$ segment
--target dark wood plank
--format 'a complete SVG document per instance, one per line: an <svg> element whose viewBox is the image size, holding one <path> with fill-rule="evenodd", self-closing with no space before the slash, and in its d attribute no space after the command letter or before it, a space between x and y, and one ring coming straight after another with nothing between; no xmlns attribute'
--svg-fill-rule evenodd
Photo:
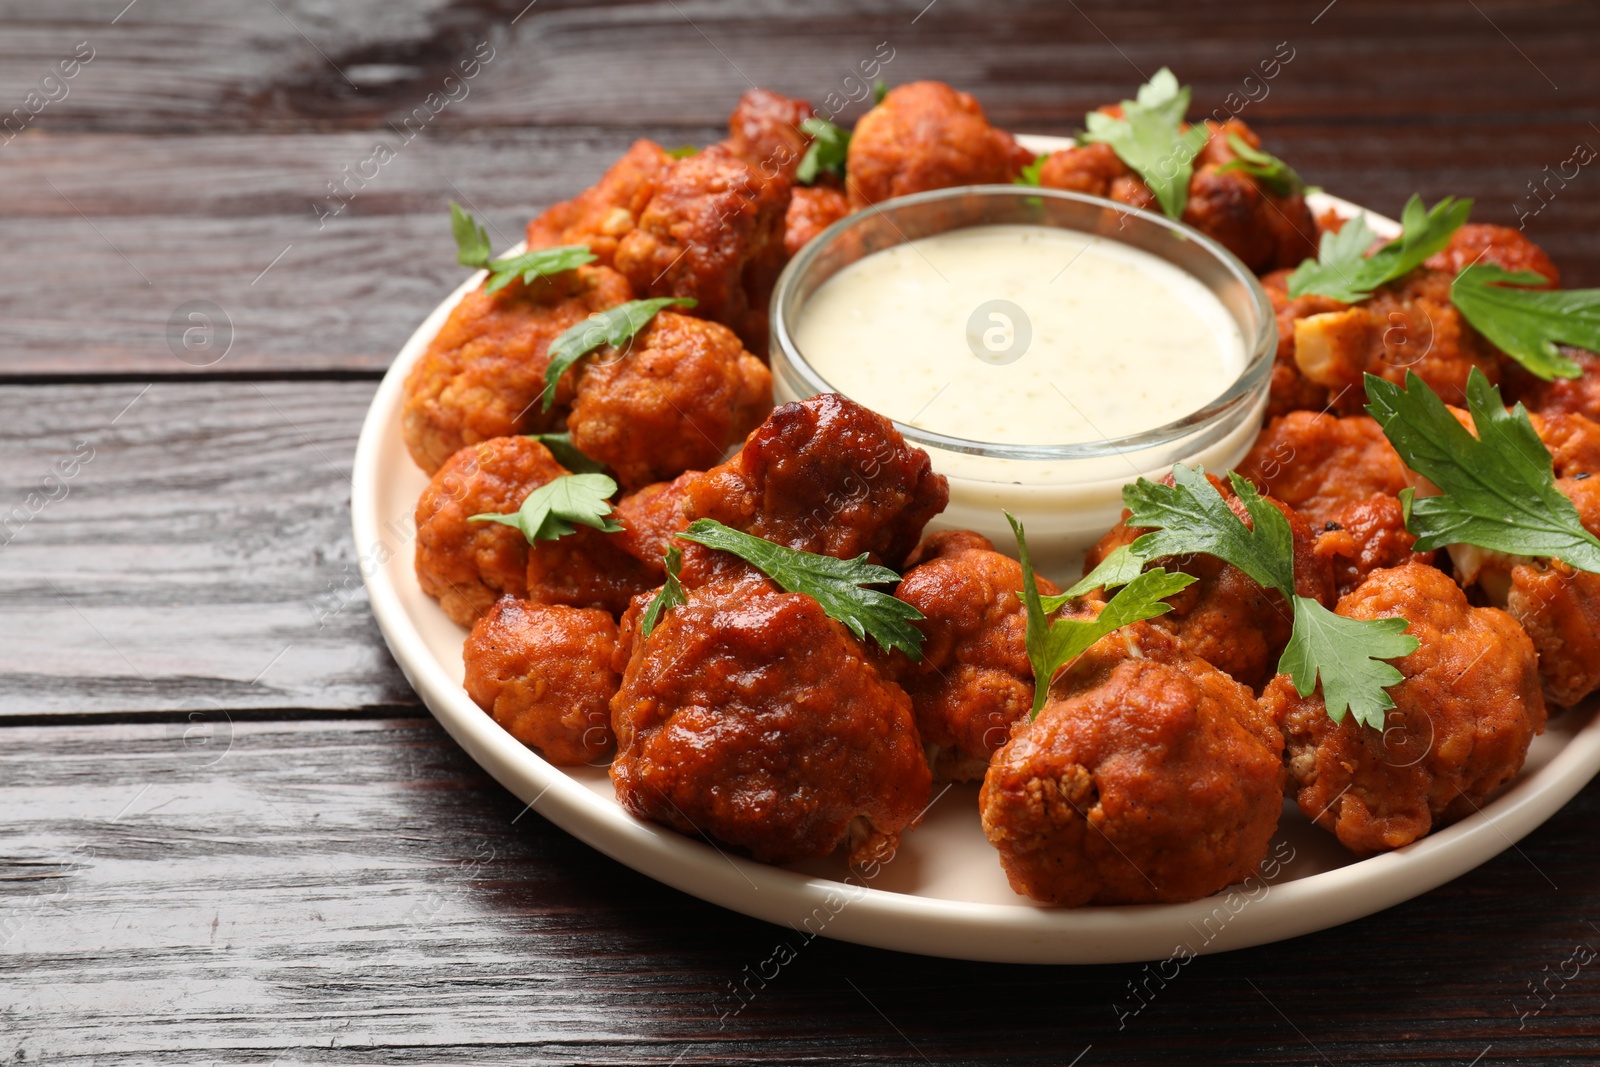
<svg viewBox="0 0 1600 1067"><path fill-rule="evenodd" d="M1061 1064L1121 1063L1570 1064L1600 1054L1600 981L1595 967L1562 963L1600 947L1592 827L1600 812L1597 785L1512 851L1428 896L1334 931L1185 964L1162 982L1140 966L1021 968L919 958L815 940L706 905L618 866L531 814L468 761L431 720L359 723L237 723L211 747L186 746L177 729L159 725L6 727L0 763L0 1056L17 1063L872 1063ZM761 969L769 976L740 1009L731 988ZM765 962L785 943L797 957L776 972ZM1529 984L1549 988L1540 1014ZM1149 989L1137 1015L1131 987Z"/></svg>
<svg viewBox="0 0 1600 1067"><path fill-rule="evenodd" d="M0 390L0 540L0 716L99 714L191 709L363 709L415 706L415 697L390 659L367 608L349 528L349 470L356 437L374 386L363 381L7 387Z"/></svg>
<svg viewBox="0 0 1600 1067"><path fill-rule="evenodd" d="M445 208L449 199L467 200L490 220L497 245L510 245L533 212L586 186L640 133L708 142L717 133L708 127L693 132L631 129L487 131L395 142L396 156L332 218L318 219L341 202L326 195L326 183L371 154L374 138L364 134L154 137L89 134L40 138L5 149L11 179L0 190L0 238L10 249L50 248L50 255L0 255L0 376L128 374L167 375L308 372L373 373L385 367L421 318L464 274L454 261ZM1487 127L1460 123L1429 128L1262 122L1269 144L1326 188L1394 214L1412 192L1476 196L1476 218L1512 224L1525 215L1528 232L1547 246L1573 286L1600 285L1600 245L1588 237L1600 227L1600 164L1590 163L1563 187L1559 177L1534 197L1529 184L1546 182L1582 143L1600 148L1600 133L1576 122ZM233 327L232 347L218 363L205 365L212 352L181 360L168 332L177 308L199 298L222 307Z"/></svg>
<svg viewBox="0 0 1600 1067"><path fill-rule="evenodd" d="M387 127L446 89L465 96L430 115L429 125L705 125L722 121L734 96L753 80L820 99L838 90L883 41L894 50L888 80L939 77L975 92L1003 122L1050 119L1118 98L1165 63L1197 89L1197 102L1222 101L1286 41L1295 58L1259 109L1275 116L1387 118L1437 114L1500 119L1591 112L1600 84L1590 47L1600 24L1600 11L1581 1L1393 4L1370 0L1233 2L1222 17L1208 5L1093 0L1067 5L1038 1L1003 5L897 0L864 10L843 0L799 6L774 0L580 4L573 0L381 3L238 5L201 1L135 5L112 24L118 5L89 0L35 0L11 5L0 49L0 100L19 107L53 66L86 40L96 55L32 121L33 129L200 130L306 126ZM465 87L449 88L444 79L486 45L493 55Z"/></svg>
<svg viewBox="0 0 1600 1067"><path fill-rule="evenodd" d="M449 235L447 202L469 202L485 216L499 248L516 242L529 216L592 182L631 140L626 131L573 131L494 131L443 138L391 139L396 155L372 179L336 198L327 191L371 156L376 142L367 134L189 137L99 135L41 138L8 147L0 160L12 169L0 197L0 242L16 253L0 257L0 375L374 372L384 368L427 311L465 277ZM233 328L225 359L219 349L187 354L169 329L180 306L206 299L222 309Z"/></svg>

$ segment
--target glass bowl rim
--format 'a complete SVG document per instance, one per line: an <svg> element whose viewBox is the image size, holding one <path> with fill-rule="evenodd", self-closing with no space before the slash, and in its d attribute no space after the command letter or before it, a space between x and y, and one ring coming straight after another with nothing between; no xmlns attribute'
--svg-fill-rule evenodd
<svg viewBox="0 0 1600 1067"><path fill-rule="evenodd" d="M1276 312L1258 277L1218 241L1179 220L1110 200L1077 192L1035 186L982 184L933 190L884 200L833 223L793 256L776 281L770 308L770 341L812 393L839 392L806 361L786 321L799 285L822 252L841 236L885 210L974 196L1002 198L1037 197L1073 202L1098 209L1111 209L1142 223L1170 230L1208 252L1233 278L1243 284L1258 318L1254 338L1247 338L1247 356L1241 372L1224 391L1194 411L1172 422L1145 431L1093 441L1045 445L977 441L938 433L891 419L896 430L910 443L921 447L994 458L1054 461L1100 458L1134 453L1178 442L1215 425L1233 413L1249 416L1256 393L1264 391L1277 348ZM968 227L956 226L937 232L950 232Z"/></svg>

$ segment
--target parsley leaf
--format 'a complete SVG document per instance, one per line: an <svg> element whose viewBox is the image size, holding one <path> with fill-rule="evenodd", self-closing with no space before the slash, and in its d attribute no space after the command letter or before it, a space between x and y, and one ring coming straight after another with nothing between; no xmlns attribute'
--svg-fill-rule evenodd
<svg viewBox="0 0 1600 1067"><path fill-rule="evenodd" d="M826 119L814 116L801 120L800 131L812 139L796 170L796 180L805 185L813 184L820 173L826 171L844 179L851 132Z"/></svg>
<svg viewBox="0 0 1600 1067"><path fill-rule="evenodd" d="M1304 260L1288 277L1288 293L1292 299L1313 293L1346 303L1355 303L1370 295L1355 288L1355 275L1361 271L1366 251L1377 237L1367 225L1363 214L1345 221L1337 232L1324 232L1320 237L1318 258Z"/></svg>
<svg viewBox="0 0 1600 1067"><path fill-rule="evenodd" d="M520 277L524 284L529 284L537 278L570 270L594 261L597 257L584 245L572 245L531 250L510 258L492 261L487 265L490 275L484 287L486 293L496 292Z"/></svg>
<svg viewBox="0 0 1600 1067"><path fill-rule="evenodd" d="M1475 368L1467 383L1468 406L1478 435L1463 427L1439 397L1416 374L1408 373L1405 389L1371 374L1366 377L1368 409L1408 467L1435 483L1443 495L1415 498L1408 489L1403 498L1408 506L1407 528L1417 536L1416 551L1425 551L1453 544L1467 544L1513 555L1557 558L1581 571L1600 572L1600 542L1584 528L1573 502L1555 486L1551 457L1521 404L1508 412L1497 389Z"/></svg>
<svg viewBox="0 0 1600 1067"><path fill-rule="evenodd" d="M1034 675L1034 697L1031 717L1035 719L1047 700L1049 687L1056 674L1103 637L1128 624L1161 615L1172 609L1164 600L1197 580L1184 573L1169 573L1159 568L1138 575L1122 588L1093 619L1048 619L1055 609L1047 607L1039 594L1022 524L1007 511L1006 516L1014 531L1023 575L1023 601L1027 612L1026 647ZM1064 598L1051 597L1058 609Z"/></svg>
<svg viewBox="0 0 1600 1067"><path fill-rule="evenodd" d="M1241 171L1247 174L1276 195L1286 197L1305 192L1307 187L1305 183L1295 170L1282 160L1251 145L1236 133L1229 132L1226 142L1238 158L1218 167L1218 172Z"/></svg>
<svg viewBox="0 0 1600 1067"><path fill-rule="evenodd" d="M813 597L829 616L844 624L859 640L870 634L882 647L899 649L915 661L920 661L923 636L910 622L924 617L915 607L887 593L862 587L899 582L901 576L889 568L868 563L866 553L850 560L793 549L731 528L713 519L696 519L680 538L733 554L756 567L788 591Z"/></svg>
<svg viewBox="0 0 1600 1067"><path fill-rule="evenodd" d="M1192 96L1189 87L1180 87L1171 71L1164 67L1138 92L1136 101L1122 100L1123 117L1118 118L1096 111L1085 116L1086 132L1079 137L1081 143L1100 142L1110 145L1119 158L1139 175L1153 192L1164 212L1171 218L1180 218L1187 204L1189 183L1193 173L1193 161L1209 140L1209 130L1202 124L1181 128Z"/></svg>
<svg viewBox="0 0 1600 1067"><path fill-rule="evenodd" d="M874 106L881 103L889 91L885 81L881 77L874 81L873 89L874 101Z"/></svg>
<svg viewBox="0 0 1600 1067"><path fill-rule="evenodd" d="M452 231L457 244L457 261L466 267L488 270L489 276L484 288L485 293L493 293L505 287L519 277L527 285L538 277L570 270L593 261L597 258L585 245L573 245L536 249L507 258L491 260L487 231L478 221L452 201L451 210Z"/></svg>
<svg viewBox="0 0 1600 1067"><path fill-rule="evenodd" d="M1292 599L1294 620L1291 638L1278 665L1279 672L1288 674L1299 696L1308 696L1315 690L1320 675L1326 712L1336 724L1342 721L1348 709L1359 723L1381 731L1385 722L1385 712L1396 705L1385 688L1405 679L1401 671L1385 660L1407 656L1421 644L1416 637L1403 634L1409 623L1403 617L1361 620L1339 616L1312 599L1297 596Z"/></svg>
<svg viewBox="0 0 1600 1067"><path fill-rule="evenodd" d="M1127 523L1130 527L1156 527L1131 544L1132 554L1146 561L1165 556L1199 552L1232 563L1263 587L1278 589L1286 598L1294 596L1292 531L1284 515L1261 498L1251 483L1230 471L1232 485L1252 518L1253 528L1241 521L1200 469L1177 464L1172 468L1175 484L1171 487L1142 478L1123 489L1124 503L1132 511Z"/></svg>
<svg viewBox="0 0 1600 1067"><path fill-rule="evenodd" d="M1042 167L1049 157L1049 153L1040 153L1035 158L1032 163L1025 165L1018 176L1013 179L1013 184L1029 186L1040 186Z"/></svg>
<svg viewBox="0 0 1600 1067"><path fill-rule="evenodd" d="M1335 722L1341 721L1348 707L1355 710L1358 722L1381 727L1383 710L1395 706L1383 687L1401 681L1402 675L1391 666L1373 660L1407 655L1418 646L1414 638L1398 636L1409 624L1405 619L1355 620L1335 615L1316 601L1295 594L1293 567L1293 534L1286 517L1235 471L1228 475L1253 524L1247 527L1200 471L1179 464L1173 467L1175 486L1169 487L1142 479L1124 488L1124 501L1131 511L1129 526L1159 526L1130 545L1132 555L1147 560L1163 556L1198 552L1214 556L1241 569L1261 586L1277 589L1291 604L1294 618L1291 638L1278 664L1279 672L1289 674L1300 696L1310 695L1321 678L1326 709Z"/></svg>
<svg viewBox="0 0 1600 1067"><path fill-rule="evenodd" d="M668 549L664 558L666 577L662 587L648 605L641 619L641 632L643 637L649 637L665 612L671 608L685 604L686 596L679 578L682 558L682 550L675 546Z"/></svg>
<svg viewBox="0 0 1600 1067"><path fill-rule="evenodd" d="M1122 545L1111 552L1087 575L1077 583L1057 596L1048 596L1041 598L1047 613L1053 613L1070 600L1078 599L1095 589L1103 587L1108 589L1126 585L1139 575L1148 562L1134 553L1131 545Z"/></svg>
<svg viewBox="0 0 1600 1067"><path fill-rule="evenodd" d="M452 200L450 206L452 232L457 245L457 260L461 265L477 269L487 268L492 250L485 227Z"/></svg>
<svg viewBox="0 0 1600 1067"><path fill-rule="evenodd" d="M609 498L617 492L617 484L609 477L601 474L584 473L561 476L531 491L517 512L506 514L480 514L469 517L469 521L490 521L518 528L530 545L537 540L554 540L574 532L579 524L608 533L620 531L624 528L610 517L614 509Z"/></svg>
<svg viewBox="0 0 1600 1067"><path fill-rule="evenodd" d="M570 432L561 433L540 433L525 435L531 439L545 445L557 462L568 471L572 473L602 473L606 466L594 460L579 450L572 442Z"/></svg>
<svg viewBox="0 0 1600 1067"><path fill-rule="evenodd" d="M550 360L545 372L546 388L543 394L542 409L548 411L552 407L560 378L573 363L603 345L620 346L627 343L664 308L671 306L693 307L698 302L691 298L673 298L669 297L630 301L596 314L570 327L551 342L548 349Z"/></svg>
<svg viewBox="0 0 1600 1067"><path fill-rule="evenodd" d="M1452 282L1450 298L1466 319L1494 344L1543 380L1581 377L1581 367L1557 348L1558 342L1600 353L1600 289L1558 291L1511 288L1501 285L1548 285L1546 277L1533 271L1510 272L1494 265L1472 264L1463 269Z"/></svg>
<svg viewBox="0 0 1600 1067"><path fill-rule="evenodd" d="M690 144L684 144L672 149L666 150L666 154L673 159L682 159L691 157L698 154L700 149L694 145Z"/></svg>
<svg viewBox="0 0 1600 1067"><path fill-rule="evenodd" d="M1446 246L1453 234L1468 220L1473 200L1447 197L1428 210L1419 196L1413 194L1403 211L1403 234L1367 257L1363 253L1374 236L1364 223L1352 219L1335 235L1323 234L1317 260L1305 260L1289 277L1288 291L1292 299L1312 293L1351 304L1368 299L1377 287L1405 275ZM1347 237L1345 233L1359 222L1361 229ZM1366 243L1356 244L1363 235Z"/></svg>

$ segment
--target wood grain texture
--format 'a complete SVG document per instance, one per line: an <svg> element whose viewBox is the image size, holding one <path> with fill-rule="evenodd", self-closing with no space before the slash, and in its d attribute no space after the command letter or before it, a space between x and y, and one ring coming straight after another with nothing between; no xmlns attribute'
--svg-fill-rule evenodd
<svg viewBox="0 0 1600 1067"><path fill-rule="evenodd" d="M974 91L1002 122L1054 120L1120 97L1165 63L1177 69L1209 110L1287 40L1296 57L1261 108L1274 116L1409 119L1425 114L1503 120L1539 113L1591 118L1600 83L1590 47L1600 27L1600 11L1583 0L1387 3L1377 0L1243 0L1221 7L1150 0L988 4L964 0L894 0L865 7L839 0L799 5L775 0L589 3L566 0L322 4L307 0L241 7L219 0L138 3L111 24L119 5L93 0L19 0L8 5L7 32L0 41L0 101L16 107L56 62L85 40L97 51L63 98L39 111L36 128L146 131L385 126L410 112L485 41L495 52L459 101L440 112L439 125L706 125L721 122L732 98L754 80L793 93L823 98L884 40L896 51L886 75L892 84L932 76Z"/></svg>
<svg viewBox="0 0 1600 1067"><path fill-rule="evenodd" d="M364 709L416 705L416 698L389 657L367 606L349 526L349 472L356 436L374 387L366 382L262 383L181 383L6 387L0 393L0 522L0 662L0 717L229 709Z"/></svg>
<svg viewBox="0 0 1600 1067"><path fill-rule="evenodd" d="M499 130L388 140L396 155L331 218L318 216L340 205L325 186L368 157L381 136L362 133L156 137L80 134L41 137L0 150L12 179L0 187L0 241L10 248L49 247L49 256L0 255L0 378L120 374L170 376L294 373L376 373L386 366L424 315L465 275L454 261L446 205L452 199L468 203L488 220L497 247L513 244L529 216L592 182L638 135L707 144L718 132L709 126L692 131L655 129ZM1421 133L1411 126L1261 123L1269 146L1294 162L1309 181L1393 215L1411 193L1473 195L1479 220L1524 225L1565 271L1568 286L1600 285L1600 163L1536 196L1529 190L1585 143L1600 151L1600 133L1576 121L1509 126L1451 125ZM222 308L233 328L232 346L220 362L179 358L170 326L180 305L206 299ZM107 159L116 160L115 181L108 180Z"/></svg>
<svg viewBox="0 0 1600 1067"><path fill-rule="evenodd" d="M1600 962L1551 985L1540 1014L1527 986L1550 978L1579 945L1600 946L1590 838L1600 807L1597 785L1514 850L1430 895L1349 926L1286 943L1188 962L1162 983L1137 966L1011 967L910 957L805 937L698 902L614 864L545 822L485 777L429 719L385 722L220 723L203 746L162 724L8 728L0 760L0 1057L9 1063L868 1063L1058 1064L1104 1064L1328 1063L1565 1064L1600 1053ZM776 973L766 962L782 942L797 955ZM742 1005L730 989L761 970ZM1129 983L1148 990L1137 1014Z"/></svg>

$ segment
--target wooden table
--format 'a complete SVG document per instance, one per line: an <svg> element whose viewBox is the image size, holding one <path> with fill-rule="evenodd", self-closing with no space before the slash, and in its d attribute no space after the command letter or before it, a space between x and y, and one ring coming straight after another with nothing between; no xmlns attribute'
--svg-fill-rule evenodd
<svg viewBox="0 0 1600 1067"><path fill-rule="evenodd" d="M0 110L13 110L0 151L0 947L0 1061L20 1063L850 1062L1077 1063L1568 1063L1600 1055L1600 859L1594 844L1600 785L1495 861L1422 898L1352 925L1286 943L1193 961L1168 983L1137 966L1014 968L903 956L817 940L743 1004L733 994L787 931L717 909L630 872L541 821L480 771L428 717L388 656L362 595L347 513L352 446L378 377L418 320L458 281L444 205L453 197L482 213L503 248L531 213L589 183L635 136L706 144L748 79L821 102L885 44L889 83L936 76L973 92L1005 127L1059 133L1168 63L1195 88L1195 111L1237 110L1314 183L1393 214L1411 192L1477 196L1476 218L1526 225L1576 285L1600 286L1600 166L1572 163L1600 143L1600 7L1576 1L1241 0L1218 6L1133 0L995 5L968 0L885 0L864 16L845 3L414 1L12 0L0 6Z"/></svg>

